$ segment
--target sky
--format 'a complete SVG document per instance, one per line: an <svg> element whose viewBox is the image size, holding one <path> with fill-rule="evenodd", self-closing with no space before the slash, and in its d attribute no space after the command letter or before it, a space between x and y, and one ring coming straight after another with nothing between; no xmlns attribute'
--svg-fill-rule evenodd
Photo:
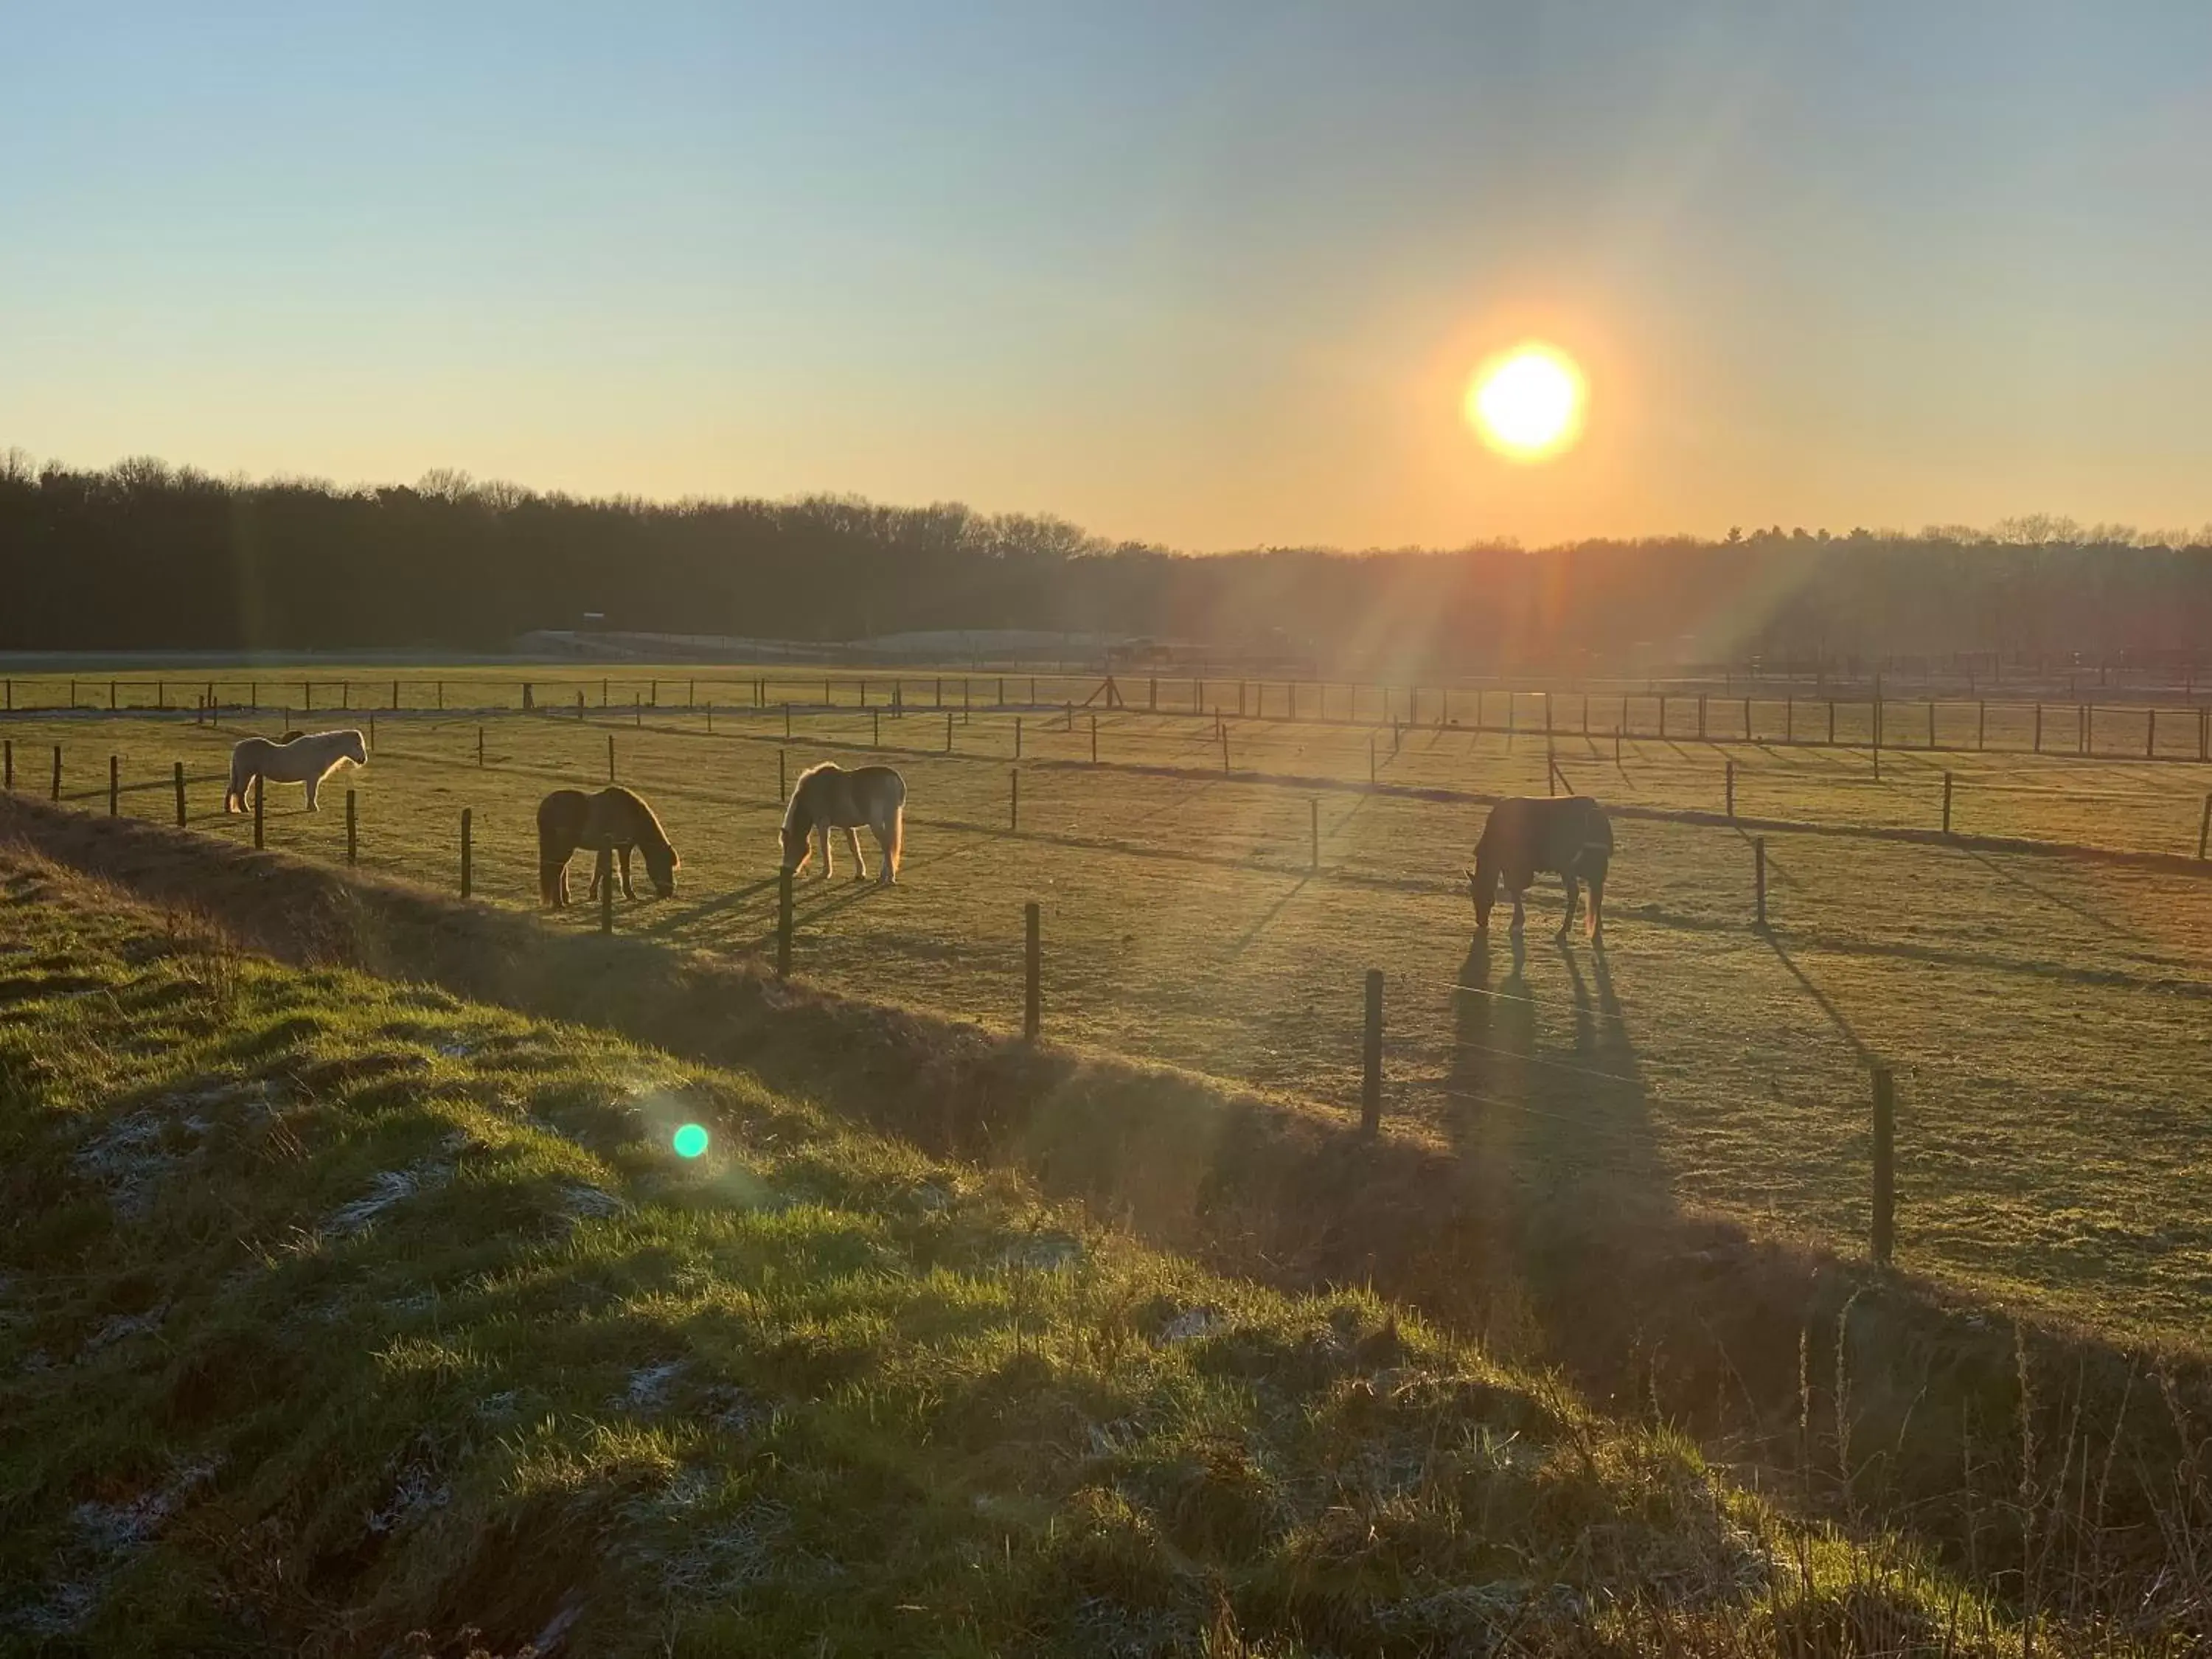
<svg viewBox="0 0 2212 1659"><path fill-rule="evenodd" d="M1809 3L1164 3L230 6L0 2L0 443L82 466L144 454L215 472L407 482L437 466L575 494L779 496L822 491L1063 515L1101 534L1204 550L1267 544L1393 546L1785 527L1916 527L2044 512L2161 529L2212 521L2212 5L1923 0ZM1590 398L1582 442L1542 465L1514 463L1474 441L1460 409L1474 365L1522 337L1545 338L1580 362Z"/></svg>

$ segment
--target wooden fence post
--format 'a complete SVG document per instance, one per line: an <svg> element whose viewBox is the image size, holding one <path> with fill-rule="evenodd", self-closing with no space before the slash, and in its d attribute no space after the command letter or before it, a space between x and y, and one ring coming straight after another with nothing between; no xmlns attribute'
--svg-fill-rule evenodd
<svg viewBox="0 0 2212 1659"><path fill-rule="evenodd" d="M1010 832L1018 832L1019 772L1018 768L1010 770L1010 792L1009 825Z"/></svg>
<svg viewBox="0 0 2212 1659"><path fill-rule="evenodd" d="M948 709L945 713L945 751L949 754L953 751L954 741L953 727L954 724L952 713Z"/></svg>
<svg viewBox="0 0 2212 1659"><path fill-rule="evenodd" d="M880 730L881 709L872 709L872 747L880 748Z"/></svg>
<svg viewBox="0 0 2212 1659"><path fill-rule="evenodd" d="M787 741L793 735L792 719L792 704L787 700L783 704L783 735Z"/></svg>
<svg viewBox="0 0 2212 1659"><path fill-rule="evenodd" d="M2154 707L2147 709L2147 731L2145 753L2145 759L2155 758L2156 723L2157 709Z"/></svg>
<svg viewBox="0 0 2212 1659"><path fill-rule="evenodd" d="M484 765L484 740L483 727L479 724L476 729L476 737L477 764L481 770Z"/></svg>
<svg viewBox="0 0 2212 1659"><path fill-rule="evenodd" d="M265 779L258 777L251 781L253 795L253 844L256 850L262 850L264 847Z"/></svg>
<svg viewBox="0 0 2212 1659"><path fill-rule="evenodd" d="M8 738L1 747L4 747L4 788L7 793L13 793L15 786L14 778L14 757L12 738Z"/></svg>
<svg viewBox="0 0 2212 1659"><path fill-rule="evenodd" d="M1369 744L1370 776L1370 786L1374 785L1377 779L1376 741L1375 736L1370 732Z"/></svg>
<svg viewBox="0 0 2212 1659"><path fill-rule="evenodd" d="M1023 717L1018 714L1014 722L1014 757L1017 761L1022 757L1023 747Z"/></svg>
<svg viewBox="0 0 2212 1659"><path fill-rule="evenodd" d="M52 748L51 800L59 802L62 795L63 769L63 746L57 743Z"/></svg>
<svg viewBox="0 0 2212 1659"><path fill-rule="evenodd" d="M1092 714L1090 719L1091 762L1095 766L1098 761L1098 723L1097 714Z"/></svg>
<svg viewBox="0 0 2212 1659"><path fill-rule="evenodd" d="M185 827L187 821L185 769L181 760L173 763L173 776L176 825L179 828Z"/></svg>
<svg viewBox="0 0 2212 1659"><path fill-rule="evenodd" d="M780 748L777 753L778 769L778 801L780 805L788 801L788 789L787 777L787 753Z"/></svg>
<svg viewBox="0 0 2212 1659"><path fill-rule="evenodd" d="M346 817L346 861L349 867L357 865L357 804L356 789L348 788L345 798Z"/></svg>
<svg viewBox="0 0 2212 1659"><path fill-rule="evenodd" d="M1549 798L1556 793L1555 782L1557 769L1554 748L1551 736L1547 732L1547 793Z"/></svg>
<svg viewBox="0 0 2212 1659"><path fill-rule="evenodd" d="M400 707L400 690L398 679L395 678L392 683L390 708L397 713ZM580 689L578 695L580 702L582 694Z"/></svg>
<svg viewBox="0 0 2212 1659"><path fill-rule="evenodd" d="M778 979L787 979L790 973L793 924L793 876L788 865L780 868L778 892L778 914L775 959L775 975Z"/></svg>
<svg viewBox="0 0 2212 1659"><path fill-rule="evenodd" d="M460 896L465 899L471 896L472 883L472 808L464 808L461 812L460 829Z"/></svg>
<svg viewBox="0 0 2212 1659"><path fill-rule="evenodd" d="M1382 1102L1382 1022L1383 975L1380 969L1369 969L1365 974L1363 1044L1362 1133L1371 1139L1379 1133Z"/></svg>
<svg viewBox="0 0 2212 1659"><path fill-rule="evenodd" d="M2212 793L2208 793L2201 819L2197 857L2200 862L2206 861L2209 850L2212 850Z"/></svg>
<svg viewBox="0 0 2212 1659"><path fill-rule="evenodd" d="M1218 726L1220 745L1223 774L1226 775L1230 770L1229 741L1225 723L1222 723Z"/></svg>
<svg viewBox="0 0 2212 1659"><path fill-rule="evenodd" d="M1893 1074L1886 1066L1873 1067L1873 1176L1871 1253L1875 1262L1887 1266L1893 1257L1894 1226L1894 1106Z"/></svg>
<svg viewBox="0 0 2212 1659"><path fill-rule="evenodd" d="M1766 845L1765 837L1754 838L1755 895L1755 928L1764 933L1768 927L1766 901Z"/></svg>
<svg viewBox="0 0 2212 1659"><path fill-rule="evenodd" d="M1977 704L1977 728L1976 748L1978 752L1986 749L1986 701L1978 701Z"/></svg>
<svg viewBox="0 0 2212 1659"><path fill-rule="evenodd" d="M1035 1042L1041 1033L1041 911L1039 902L1032 901L1025 904L1024 1037L1029 1041Z"/></svg>
<svg viewBox="0 0 2212 1659"><path fill-rule="evenodd" d="M2039 754L2042 751L2043 741L2043 704L2039 701L2033 707L2033 751Z"/></svg>
<svg viewBox="0 0 2212 1659"><path fill-rule="evenodd" d="M1927 746L1931 752L1936 748L1936 704L1931 698L1927 704Z"/></svg>
<svg viewBox="0 0 2212 1659"><path fill-rule="evenodd" d="M1836 741L1836 705L1833 699L1827 699L1826 703L1827 728L1826 744L1832 747Z"/></svg>
<svg viewBox="0 0 2212 1659"><path fill-rule="evenodd" d="M1948 836L1951 832L1954 780L1952 772L1946 770L1942 778L1942 833Z"/></svg>
<svg viewBox="0 0 2212 1659"><path fill-rule="evenodd" d="M1731 760L1725 763L1725 789L1726 815L1731 821L1735 817L1735 763Z"/></svg>
<svg viewBox="0 0 2212 1659"><path fill-rule="evenodd" d="M1622 766L1622 727L1617 724L1613 734L1614 759L1617 769Z"/></svg>
<svg viewBox="0 0 2212 1659"><path fill-rule="evenodd" d="M611 731L606 736L607 777L610 784L616 782L616 741Z"/></svg>
<svg viewBox="0 0 2212 1659"><path fill-rule="evenodd" d="M119 775L119 758L112 754L110 759L108 786L108 817L117 816L118 811Z"/></svg>

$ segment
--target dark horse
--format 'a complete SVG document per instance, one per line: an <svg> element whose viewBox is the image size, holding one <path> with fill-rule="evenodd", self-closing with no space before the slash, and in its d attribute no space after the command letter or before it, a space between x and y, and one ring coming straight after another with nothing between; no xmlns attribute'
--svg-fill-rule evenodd
<svg viewBox="0 0 2212 1659"><path fill-rule="evenodd" d="M1605 810L1589 797L1569 796L1557 799L1510 798L1498 802L1491 811L1476 848L1474 869L1467 872L1480 932L1486 931L1501 879L1513 900L1512 933L1520 933L1524 925L1523 895L1538 872L1555 872L1564 878L1567 907L1559 935L1566 938L1574 917L1580 881L1587 881L1589 889L1589 931L1593 943L1602 945L1602 893L1613 841Z"/></svg>
<svg viewBox="0 0 2212 1659"><path fill-rule="evenodd" d="M640 850L657 894L663 899L672 896L678 858L654 813L644 799L624 787L611 786L592 794L572 789L556 790L544 798L538 811L541 895L544 905L556 908L568 902L568 863L578 848L596 851L598 857L587 898L598 898L603 884L612 881L614 856L619 854L622 890L625 897L635 897L631 884L630 855L634 847Z"/></svg>

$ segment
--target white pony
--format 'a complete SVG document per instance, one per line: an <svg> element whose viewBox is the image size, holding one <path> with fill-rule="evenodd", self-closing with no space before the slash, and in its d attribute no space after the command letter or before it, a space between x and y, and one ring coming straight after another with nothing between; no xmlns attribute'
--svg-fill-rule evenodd
<svg viewBox="0 0 2212 1659"><path fill-rule="evenodd" d="M892 768L872 765L849 770L827 762L801 773L792 792L781 830L783 867L795 877L811 858L813 832L820 830L823 879L832 876L831 830L844 830L856 866L855 879L865 880L867 875L856 831L860 824L870 827L884 854L878 878L880 885L893 885L902 855L903 816L906 787L901 775Z"/></svg>
<svg viewBox="0 0 2212 1659"><path fill-rule="evenodd" d="M248 786L258 783L264 790L269 781L304 783L307 811L316 811L319 786L343 763L366 764L366 740L360 730L348 729L294 736L281 743L254 736L240 741L232 750L229 785L224 801L225 812L246 811Z"/></svg>

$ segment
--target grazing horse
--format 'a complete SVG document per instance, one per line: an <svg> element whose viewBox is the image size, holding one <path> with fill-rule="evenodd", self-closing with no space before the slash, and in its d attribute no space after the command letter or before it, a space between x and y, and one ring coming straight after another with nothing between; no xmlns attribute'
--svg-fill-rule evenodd
<svg viewBox="0 0 2212 1659"><path fill-rule="evenodd" d="M1476 848L1475 868L1467 872L1480 932L1486 932L1501 879L1513 900L1512 933L1518 934L1524 926L1523 896L1537 872L1555 872L1564 878L1567 905L1559 937L1567 938L1575 913L1579 882L1587 881L1589 889L1589 933L1593 944L1602 945L1602 890L1613 844L1609 821L1601 805L1586 796L1569 796L1557 799L1510 798L1499 801L1491 811Z"/></svg>
<svg viewBox="0 0 2212 1659"><path fill-rule="evenodd" d="M548 908L561 908L570 901L567 866L579 847L599 854L587 899L598 899L604 884L612 884L615 858L619 855L621 887L625 898L636 897L631 883L630 858L633 847L640 850L656 892L664 899L674 893L674 872L681 862L654 813L644 799L627 788L613 785L592 794L572 789L556 790L544 798L538 811L541 898Z"/></svg>
<svg viewBox="0 0 2212 1659"><path fill-rule="evenodd" d="M783 868L795 877L811 859L813 833L820 830L823 879L830 878L834 867L830 838L833 829L844 830L856 866L855 880L867 878L856 830L864 824L872 829L883 854L878 880L880 885L893 885L902 857L905 784L900 774L891 768L872 765L848 770L826 762L801 774L793 789L781 830Z"/></svg>
<svg viewBox="0 0 2212 1659"><path fill-rule="evenodd" d="M317 811L319 786L343 763L366 765L366 740L360 730L346 729L309 734L291 733L281 743L253 736L236 743L232 750L229 783L224 800L225 812L246 811L248 786L264 787L269 781L304 783L306 810Z"/></svg>

